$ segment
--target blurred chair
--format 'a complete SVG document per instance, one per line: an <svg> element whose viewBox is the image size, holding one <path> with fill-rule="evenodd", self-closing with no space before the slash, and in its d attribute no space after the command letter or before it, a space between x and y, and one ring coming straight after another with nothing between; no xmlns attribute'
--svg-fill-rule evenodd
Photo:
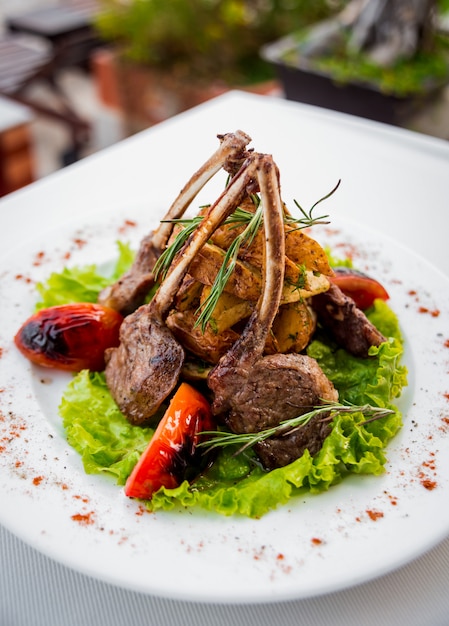
<svg viewBox="0 0 449 626"><path fill-rule="evenodd" d="M0 96L0 197L12 192L34 181L35 177L35 167L32 134L30 128L34 118L32 112L26 107Z"/></svg>
<svg viewBox="0 0 449 626"><path fill-rule="evenodd" d="M71 140L70 146L61 156L62 165L66 165L79 159L90 138L91 132L90 124L77 113L59 85L57 78L60 71L65 67L77 65L87 67L92 49L100 43L91 24L91 20L98 7L94 0L65 0L63 4L22 13L5 18L6 33L0 40L0 94L26 105L39 114L49 117L62 123L69 129ZM30 95L32 85L43 81L51 89L51 102L40 102Z"/></svg>

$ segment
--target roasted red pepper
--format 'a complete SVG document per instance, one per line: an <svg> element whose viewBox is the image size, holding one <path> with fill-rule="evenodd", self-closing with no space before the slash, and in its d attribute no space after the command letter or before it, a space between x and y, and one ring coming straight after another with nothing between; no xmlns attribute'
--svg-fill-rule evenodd
<svg viewBox="0 0 449 626"><path fill-rule="evenodd" d="M373 304L375 299L389 300L389 294L381 284L376 280L368 276L363 273L349 268L340 267L333 270L335 274L330 280L339 287L344 294L352 298L355 302L358 308L362 310L366 310Z"/></svg>
<svg viewBox="0 0 449 626"><path fill-rule="evenodd" d="M18 331L14 339L16 345L25 357L34 363L41 366L71 371L78 371L85 369L100 371L104 369L104 352L106 348L119 345L119 329L124 317L112 309L91 303L73 303L40 310L29 318Z"/></svg>
<svg viewBox="0 0 449 626"><path fill-rule="evenodd" d="M209 403L201 393L187 383L181 383L147 447L134 468L125 485L125 495L141 499L149 499L160 487L175 488L186 478L186 469L195 463L195 459L198 455L197 447L201 438L199 432L215 430Z"/></svg>

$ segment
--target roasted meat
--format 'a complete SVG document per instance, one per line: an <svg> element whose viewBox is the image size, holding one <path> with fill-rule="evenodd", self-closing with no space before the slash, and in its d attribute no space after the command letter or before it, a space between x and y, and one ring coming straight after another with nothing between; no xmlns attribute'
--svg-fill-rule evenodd
<svg viewBox="0 0 449 626"><path fill-rule="evenodd" d="M207 377L214 416L236 433L255 433L301 415L324 403L338 400L338 394L315 360L302 354L318 322L330 330L338 343L357 356L368 356L369 347L385 340L353 302L327 280L333 273L320 245L291 225L281 198L277 166L271 156L247 150L248 136L239 131L220 136L221 147L191 179L178 196L158 229L144 239L132 269L103 298L111 298L116 307L129 313L141 300L154 280L153 269L157 258L174 237L172 220L181 216L204 184L222 167L234 175L215 203L201 210L202 219L176 255L152 300L125 317L120 333L120 346L107 351L106 381L120 409L132 424L146 424L177 385L184 367L186 355L195 355L213 366ZM257 444L256 451L267 470L283 466L299 458L307 449L312 456L319 451L331 427L325 413L292 430ZM213 306L213 314L204 326L198 325L198 313L209 295L234 237L244 233L245 225L225 221L239 208L254 212L261 205L263 220L250 244L241 249L222 293Z"/></svg>
<svg viewBox="0 0 449 626"><path fill-rule="evenodd" d="M332 336L339 345L355 356L367 358L370 347L379 345L387 340L368 319L364 313L358 308L353 300L344 294L337 285L332 284L326 292L313 297L312 305L320 323Z"/></svg>
<svg viewBox="0 0 449 626"><path fill-rule="evenodd" d="M284 272L285 239L283 217L283 207L281 203L277 168L270 157L260 157L258 169L258 180L264 211L265 245L265 264L263 288L257 307L245 327L240 337L221 359L208 376L208 385L214 395L213 412L223 420L234 433L256 432L268 427L277 426L283 420L303 414L324 400L336 400L339 395L314 360L306 356L295 354L262 356L268 334L278 310L283 288ZM284 465L299 457L309 442L303 441L293 446L290 438L288 451L274 443L266 457L271 467ZM313 446L315 452L317 447L314 441Z"/></svg>
<svg viewBox="0 0 449 626"><path fill-rule="evenodd" d="M217 200L205 213L203 221L176 256L167 275L149 304L143 305L136 311L125 318L120 331L120 345L116 348L106 351L106 381L113 397L121 410L132 424L144 424L154 414L176 385L185 357L184 350L166 325L165 319L176 294L183 282L192 261L215 230L235 209L245 196L253 190L260 155L248 159Z"/></svg>
<svg viewBox="0 0 449 626"><path fill-rule="evenodd" d="M251 140L249 136L239 130L234 133L219 135L220 145L218 149L191 178L181 191L162 220L158 228L143 239L135 260L131 268L114 284L104 289L99 295L98 302L103 305L115 309L124 315L128 315L144 302L146 296L154 285L153 269L157 260L167 243L173 228L173 220L180 218L185 212L195 197L204 186L222 167L231 171L238 170L247 156L246 147Z"/></svg>

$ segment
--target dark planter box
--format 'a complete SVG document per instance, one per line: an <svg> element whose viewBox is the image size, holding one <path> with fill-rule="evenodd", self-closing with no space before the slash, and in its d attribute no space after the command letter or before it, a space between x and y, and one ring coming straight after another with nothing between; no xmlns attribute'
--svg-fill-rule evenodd
<svg viewBox="0 0 449 626"><path fill-rule="evenodd" d="M284 57L288 51L297 47L292 37L286 37L279 41L264 47L261 52L263 58L273 66L281 83L287 99L314 105L394 125L399 125L425 105L443 86L436 86L429 89L427 93L408 97L398 97L382 93L373 85L366 83L353 83L342 84L335 82L330 75L315 70L305 61L301 61L300 65L296 66L285 61Z"/></svg>

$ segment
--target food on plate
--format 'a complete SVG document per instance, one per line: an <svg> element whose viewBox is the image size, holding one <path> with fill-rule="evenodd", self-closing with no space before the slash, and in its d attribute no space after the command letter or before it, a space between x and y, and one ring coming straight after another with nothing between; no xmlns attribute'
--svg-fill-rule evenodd
<svg viewBox="0 0 449 626"><path fill-rule="evenodd" d="M105 365L104 354L106 349L118 345L119 341L119 330L123 319L122 315L113 309L91 303L71 303L42 309L31 316L21 327L15 336L14 340L17 347L27 358L37 365L71 371L79 371L86 368L95 371L102 371Z"/></svg>
<svg viewBox="0 0 449 626"><path fill-rule="evenodd" d="M204 437L200 434L206 431L211 431L215 427L209 404L205 397L189 384L183 382L178 388L148 445L127 480L125 486L125 494L130 497L145 499L150 499L153 494L162 487L171 488L177 487L188 475L192 475L192 467L198 471L201 466L201 456L198 445Z"/></svg>
<svg viewBox="0 0 449 626"><path fill-rule="evenodd" d="M322 325L328 329L337 343L353 355L367 358L371 347L379 345L387 340L374 325L370 322L362 311L349 296L345 295L334 282L328 290L313 297L312 306Z"/></svg>
<svg viewBox="0 0 449 626"><path fill-rule="evenodd" d="M99 296L99 302L105 306L109 306L123 313L129 313L136 309L138 305L142 304L146 295L155 282L154 271L155 262L165 248L173 226L172 221L181 217L199 191L221 168L226 166L232 168L234 163L240 164L246 147L251 140L249 136L240 131L220 136L220 145L216 152L210 157L199 171L195 172L173 203L158 228L143 240L136 258L131 268L120 280L104 289Z"/></svg>
<svg viewBox="0 0 449 626"><path fill-rule="evenodd" d="M402 340L396 317L385 302L389 297L382 284L350 268L344 275L305 228L327 223L327 216L315 217L313 207L295 218L282 201L278 169L272 157L248 148L250 137L241 131L219 136L220 147L189 180L154 231L144 238L133 262L107 285L98 282L98 304L123 315L118 342L104 347L105 373L81 371L68 386L59 408L69 441L82 455L86 471L112 473L128 495L146 500L150 509L195 505L227 515L236 513L258 517L303 489L321 491L342 479L347 472L380 474L385 462L384 447L401 426L401 414L393 403L406 383L406 370L400 363ZM201 189L221 169L228 174L227 184L217 200L189 218L185 214ZM49 299L55 290L49 286Z"/></svg>
<svg viewBox="0 0 449 626"><path fill-rule="evenodd" d="M362 310L366 310L373 304L376 299L389 300L389 295L385 288L376 280L359 271L346 267L335 268L334 275L330 280L338 286L343 293L353 299L357 307Z"/></svg>

